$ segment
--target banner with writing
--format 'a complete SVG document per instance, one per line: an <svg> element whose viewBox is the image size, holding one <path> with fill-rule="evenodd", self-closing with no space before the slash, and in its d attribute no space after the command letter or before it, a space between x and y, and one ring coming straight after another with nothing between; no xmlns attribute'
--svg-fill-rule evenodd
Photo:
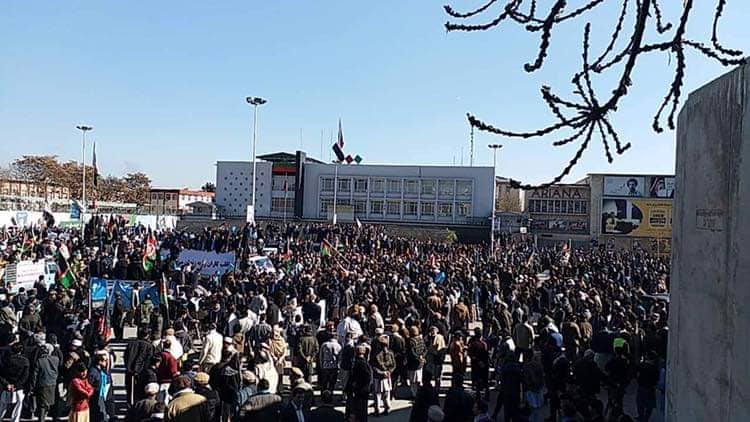
<svg viewBox="0 0 750 422"><path fill-rule="evenodd" d="M229 271L235 270L235 255L233 252L225 253L219 253L211 251L192 250L187 249L181 251L177 260L177 265L180 267L190 265L194 271L198 270L201 275L209 276L214 275L222 275Z"/></svg>

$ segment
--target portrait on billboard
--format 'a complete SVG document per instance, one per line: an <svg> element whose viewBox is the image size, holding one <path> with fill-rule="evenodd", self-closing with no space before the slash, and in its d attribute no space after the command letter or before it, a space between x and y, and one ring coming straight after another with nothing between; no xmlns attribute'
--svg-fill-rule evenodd
<svg viewBox="0 0 750 422"><path fill-rule="evenodd" d="M608 234L628 234L638 229L642 222L643 218L643 213L639 207L631 201L624 199L604 199L602 207L602 232Z"/></svg>
<svg viewBox="0 0 750 422"><path fill-rule="evenodd" d="M655 176L651 178L649 190L649 196L653 198L674 198L675 182L675 177Z"/></svg>
<svg viewBox="0 0 750 422"><path fill-rule="evenodd" d="M644 177L618 176L608 176L604 178L604 190L603 195L608 196L643 197L645 197L646 186Z"/></svg>
<svg viewBox="0 0 750 422"><path fill-rule="evenodd" d="M670 238L672 229L672 201L668 200L605 198L602 203L602 233L607 234L625 235L635 237L647 237Z"/></svg>

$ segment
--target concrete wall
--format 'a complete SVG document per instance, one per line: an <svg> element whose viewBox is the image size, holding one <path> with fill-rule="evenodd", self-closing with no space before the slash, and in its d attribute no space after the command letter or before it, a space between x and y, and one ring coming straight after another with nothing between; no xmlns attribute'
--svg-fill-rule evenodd
<svg viewBox="0 0 750 422"><path fill-rule="evenodd" d="M747 77L750 66L743 66L723 76L691 94L679 116L677 136L677 193L675 197L673 248L668 376L667 421L746 421L750 420L750 260L750 110L746 99L750 82Z"/></svg>
<svg viewBox="0 0 750 422"><path fill-rule="evenodd" d="M251 201L252 173L252 162L246 161L219 161L217 165L216 188L215 202L225 216L245 217L247 208ZM255 214L259 217L266 217L270 215L271 205L271 192L272 182L271 175L272 163L259 160L256 164L258 175L256 179L256 203Z"/></svg>

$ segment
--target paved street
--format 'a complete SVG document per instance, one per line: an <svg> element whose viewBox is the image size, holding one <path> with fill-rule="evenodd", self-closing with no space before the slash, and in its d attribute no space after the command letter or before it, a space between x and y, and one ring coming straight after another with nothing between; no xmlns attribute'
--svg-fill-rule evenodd
<svg viewBox="0 0 750 422"><path fill-rule="evenodd" d="M113 371L113 375L115 386L115 397L117 413L120 416L124 415L126 410L125 401L124 375L123 356L125 348L125 343L116 343L112 346L116 353L117 361ZM411 402L406 400L393 400L392 404L393 406L390 415L377 418L371 416L370 419L385 422L401 422L408 421L411 407ZM635 392L635 386L633 383L629 388L625 398L625 408L628 413L632 415L636 415ZM444 369L442 382L443 390L441 393L441 403L445 395L445 389L450 385L450 366L446 365ZM125 328L125 336L132 339L135 335L135 329L131 328ZM651 418L653 422L662 422L663 418L659 415L655 415ZM496 391L491 392L491 406L494 406L496 395ZM606 394L602 394L602 401L606 404ZM288 386L289 380L285 376L285 382ZM466 386L469 387L468 376ZM501 415L497 421L502 421ZM316 397L320 394L316 391ZM343 407L338 408L343 411ZM371 400L370 405L374 403ZM545 407L545 415L547 411Z"/></svg>

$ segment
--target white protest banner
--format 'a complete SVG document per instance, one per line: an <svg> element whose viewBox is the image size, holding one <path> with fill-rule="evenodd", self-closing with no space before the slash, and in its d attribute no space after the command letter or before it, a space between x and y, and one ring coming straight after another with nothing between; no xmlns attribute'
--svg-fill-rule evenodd
<svg viewBox="0 0 750 422"><path fill-rule="evenodd" d="M235 255L233 252L225 253L219 253L211 251L192 250L187 249L180 252L177 262L178 267L183 267L186 265L190 265L194 271L199 270L201 275L209 276L214 275L222 275L229 271L232 271L235 267Z"/></svg>

